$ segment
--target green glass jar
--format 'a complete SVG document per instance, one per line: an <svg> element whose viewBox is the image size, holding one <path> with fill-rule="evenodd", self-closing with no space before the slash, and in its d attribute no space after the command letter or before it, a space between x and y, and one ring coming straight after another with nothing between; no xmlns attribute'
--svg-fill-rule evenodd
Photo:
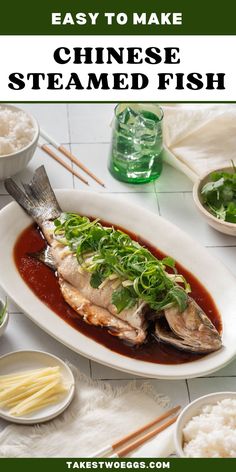
<svg viewBox="0 0 236 472"><path fill-rule="evenodd" d="M112 141L109 162L109 169L112 175L117 179L125 182L137 184L146 183L155 180L160 176L162 169L162 159L161 154L163 147L162 131L163 111L157 104L130 104L118 104L115 109L115 116L113 122Z"/></svg>

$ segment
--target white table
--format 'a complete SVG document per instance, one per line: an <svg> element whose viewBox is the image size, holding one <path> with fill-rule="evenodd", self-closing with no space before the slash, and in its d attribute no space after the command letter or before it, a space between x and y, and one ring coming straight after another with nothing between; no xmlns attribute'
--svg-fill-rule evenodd
<svg viewBox="0 0 236 472"><path fill-rule="evenodd" d="M58 164L38 149L28 167L20 177L27 180L35 168L44 163L54 188L76 188L113 193L117 199L125 198L167 218L208 248L211 253L218 258L236 275L236 239L222 235L212 229L201 219L194 205L191 192L192 184L184 175L169 166L165 165L160 179L154 183L138 186L127 185L119 182L112 178L107 169L107 162L111 132L110 125L112 119L114 105L110 104L22 104L22 108L31 112L35 115L42 127L59 141L67 146L98 176L106 182L105 190L90 179L90 188L84 185ZM0 355L19 349L38 349L48 351L75 364L85 373L94 379L104 380L112 385L125 385L133 376L111 369L90 361L71 351L52 338L30 321L13 302L9 303L10 320L8 328L0 343ZM174 381L150 380L157 391L169 396L174 404L186 405L190 401L201 395L216 391L229 390L236 390L236 360L225 368L208 377L195 379ZM0 208L4 207L11 199L6 193L2 183L0 183ZM1 420L0 429L6 424ZM5 297L4 293L0 289L0 296ZM139 377L137 382L143 382Z"/></svg>

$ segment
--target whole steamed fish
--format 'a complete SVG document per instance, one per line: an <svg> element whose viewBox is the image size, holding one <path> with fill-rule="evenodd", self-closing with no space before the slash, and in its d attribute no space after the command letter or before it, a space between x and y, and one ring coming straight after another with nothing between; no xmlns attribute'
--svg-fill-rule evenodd
<svg viewBox="0 0 236 472"><path fill-rule="evenodd" d="M188 295L189 287L184 278L179 274L169 274L165 267L173 267L173 260L168 257L160 261L146 249L133 240L126 234L119 230L101 225L98 220L90 221L87 217L61 211L45 170L43 165L36 170L30 184L23 184L24 192L11 178L5 181L6 189L34 220L40 227L49 245L44 253L36 256L56 271L62 295L66 301L87 323L107 328L111 334L138 346L146 341L151 318L155 325L155 335L158 340L169 343L178 348L201 353L215 351L221 347L221 337L208 317Z"/></svg>

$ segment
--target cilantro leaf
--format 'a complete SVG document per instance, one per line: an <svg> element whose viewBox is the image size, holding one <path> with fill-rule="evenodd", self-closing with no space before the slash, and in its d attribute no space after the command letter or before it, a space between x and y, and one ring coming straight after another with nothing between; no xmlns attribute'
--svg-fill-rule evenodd
<svg viewBox="0 0 236 472"><path fill-rule="evenodd" d="M227 222L236 223L236 204L233 202L231 202L228 206L227 210L226 211L226 217L225 219Z"/></svg>
<svg viewBox="0 0 236 472"><path fill-rule="evenodd" d="M118 314L119 313L125 309L130 308L135 305L136 301L136 298L132 297L132 293L131 292L128 288L123 287L113 292L112 297L112 303L116 306Z"/></svg>
<svg viewBox="0 0 236 472"><path fill-rule="evenodd" d="M203 187L201 191L202 195L205 195L212 191L217 190L224 185L224 178L220 178L219 180L213 182L211 181L206 183Z"/></svg>
<svg viewBox="0 0 236 472"><path fill-rule="evenodd" d="M103 278L101 274L97 271L96 271L92 273L90 280L90 285L94 288L98 288L101 284L103 282Z"/></svg>
<svg viewBox="0 0 236 472"><path fill-rule="evenodd" d="M185 310L187 306L187 296L185 291L180 288L176 286L177 287L174 287L170 290L169 295L171 296L173 300L175 300L181 312Z"/></svg>
<svg viewBox="0 0 236 472"><path fill-rule="evenodd" d="M234 197L234 193L233 188L231 183L225 183L224 187L222 189L221 193L221 197L224 203L230 202L232 201Z"/></svg>
<svg viewBox="0 0 236 472"><path fill-rule="evenodd" d="M173 268L175 267L175 260L169 256L165 257L162 260L163 265L168 267Z"/></svg>
<svg viewBox="0 0 236 472"><path fill-rule="evenodd" d="M218 171L212 173L210 177L210 181L205 184L201 190L202 199L203 203L208 210L217 218L221 220L233 223L236 223L236 169L232 161L232 172Z"/></svg>

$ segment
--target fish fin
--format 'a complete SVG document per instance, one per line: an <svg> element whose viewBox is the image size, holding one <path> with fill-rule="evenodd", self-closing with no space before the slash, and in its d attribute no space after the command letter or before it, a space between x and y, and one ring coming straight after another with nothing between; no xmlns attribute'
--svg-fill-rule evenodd
<svg viewBox="0 0 236 472"><path fill-rule="evenodd" d="M53 258L51 248L48 246L40 251L33 253L28 253L28 257L29 256L43 263L51 269L55 271L56 270L56 266Z"/></svg>
<svg viewBox="0 0 236 472"><path fill-rule="evenodd" d="M4 184L7 191L40 226L43 221L54 220L60 215L61 211L55 195L53 191L44 166L40 166L35 172L32 181L26 184L22 184L24 191L17 185L13 179L9 178L5 180Z"/></svg>

